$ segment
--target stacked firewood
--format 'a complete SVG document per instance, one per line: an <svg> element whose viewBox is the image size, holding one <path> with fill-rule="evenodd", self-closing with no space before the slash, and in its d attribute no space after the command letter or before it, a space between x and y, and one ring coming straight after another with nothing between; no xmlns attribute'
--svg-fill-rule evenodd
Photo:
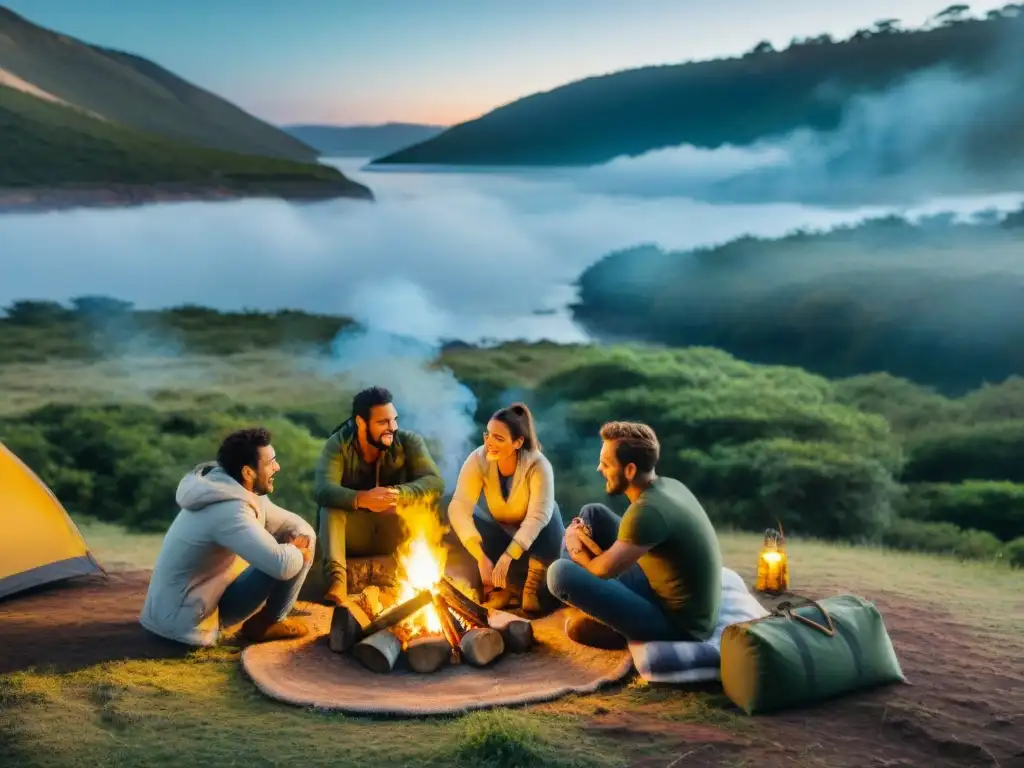
<svg viewBox="0 0 1024 768"><path fill-rule="evenodd" d="M464 660L474 666L483 667L493 662L505 652L520 653L527 651L533 643L533 628L529 621L506 612L486 609L444 577L434 591L424 590L408 600L396 605L389 595L372 585L334 609L329 638L329 648L336 653L349 653L367 668L378 673L390 673L403 655L412 671L423 673L434 672L447 663L460 664ZM442 625L442 634L416 633L404 622L431 604Z"/></svg>

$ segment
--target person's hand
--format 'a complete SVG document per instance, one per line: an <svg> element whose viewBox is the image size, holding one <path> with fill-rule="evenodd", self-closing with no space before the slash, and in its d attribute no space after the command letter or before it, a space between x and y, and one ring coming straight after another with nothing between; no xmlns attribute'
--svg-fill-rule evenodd
<svg viewBox="0 0 1024 768"><path fill-rule="evenodd" d="M503 589L507 587L507 581L508 571L512 562L512 558L508 553L504 553L495 564L492 573L492 582L496 588Z"/></svg>
<svg viewBox="0 0 1024 768"><path fill-rule="evenodd" d="M310 537L304 534L301 534L292 536L289 542L299 549L303 557L304 563L308 563L312 561L314 553Z"/></svg>
<svg viewBox="0 0 1024 768"><path fill-rule="evenodd" d="M582 553L583 549L583 545L580 539L581 533L581 529L579 525L575 525L575 520L566 530L564 540L566 548L571 555L576 555Z"/></svg>
<svg viewBox="0 0 1024 768"><path fill-rule="evenodd" d="M360 493L357 499L357 504L360 508L364 508L377 513L384 513L389 511L397 505L399 494L398 489L387 487L377 487Z"/></svg>
<svg viewBox="0 0 1024 768"><path fill-rule="evenodd" d="M482 555L477 561L478 568L483 586L483 590L485 594L491 591L493 586L492 573L495 566L486 555Z"/></svg>
<svg viewBox="0 0 1024 768"><path fill-rule="evenodd" d="M590 536L587 528L583 528L577 532L577 537L580 544L588 550L594 556L602 555L602 550L600 546L596 544Z"/></svg>

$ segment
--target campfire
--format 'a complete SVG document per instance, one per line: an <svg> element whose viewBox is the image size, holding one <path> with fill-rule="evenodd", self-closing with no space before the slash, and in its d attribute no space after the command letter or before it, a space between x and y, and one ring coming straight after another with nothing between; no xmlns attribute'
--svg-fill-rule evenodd
<svg viewBox="0 0 1024 768"><path fill-rule="evenodd" d="M369 586L334 609L329 638L330 650L339 653L349 653L368 669L380 673L390 673L403 657L411 670L422 673L435 672L445 665L465 662L480 667L490 664L506 652L524 653L534 641L531 623L510 613L488 609L476 601L475 592L469 584L457 583L445 575L447 550L442 540L444 532L433 509L425 506L407 506L399 510L408 534L398 553L395 585L391 587Z"/></svg>

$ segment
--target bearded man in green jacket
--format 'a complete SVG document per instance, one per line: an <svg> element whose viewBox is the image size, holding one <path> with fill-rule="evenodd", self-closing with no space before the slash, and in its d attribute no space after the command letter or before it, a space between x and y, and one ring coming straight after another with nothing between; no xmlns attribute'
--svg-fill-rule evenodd
<svg viewBox="0 0 1024 768"><path fill-rule="evenodd" d="M394 555L402 539L401 519L396 511L399 504L437 504L444 491L444 482L423 438L416 433L398 428L398 414L389 391L381 387L371 387L356 394L353 399L351 417L336 428L324 446L316 468L314 497L318 507L318 536L322 549L326 601L340 605L347 596L347 556Z"/></svg>

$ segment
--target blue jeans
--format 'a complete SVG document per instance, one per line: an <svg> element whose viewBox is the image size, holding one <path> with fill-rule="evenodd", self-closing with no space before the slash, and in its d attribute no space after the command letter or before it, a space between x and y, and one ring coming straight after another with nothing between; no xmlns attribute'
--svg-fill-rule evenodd
<svg viewBox="0 0 1024 768"><path fill-rule="evenodd" d="M525 555L547 565L558 559L563 542L565 529L558 506L555 504L553 514L546 526L542 529ZM476 507L473 514L473 520L477 530L481 537L481 546L486 556L495 563L513 540L513 535L509 534L486 510ZM522 562L527 557L520 557Z"/></svg>
<svg viewBox="0 0 1024 768"><path fill-rule="evenodd" d="M597 576L571 560L563 540L560 559L549 568L547 576L548 588L556 598L614 629L629 641L683 640L691 638L670 619L639 565L635 564L617 577L606 579ZM579 515L592 529L594 542L604 551L613 545L617 538L621 518L605 505L596 503L585 505Z"/></svg>
<svg viewBox="0 0 1024 768"><path fill-rule="evenodd" d="M218 605L221 628L229 627L244 621L263 609L276 622L286 618L294 606L312 563L307 561L297 575L286 581L279 580L251 566L247 567L225 591Z"/></svg>

